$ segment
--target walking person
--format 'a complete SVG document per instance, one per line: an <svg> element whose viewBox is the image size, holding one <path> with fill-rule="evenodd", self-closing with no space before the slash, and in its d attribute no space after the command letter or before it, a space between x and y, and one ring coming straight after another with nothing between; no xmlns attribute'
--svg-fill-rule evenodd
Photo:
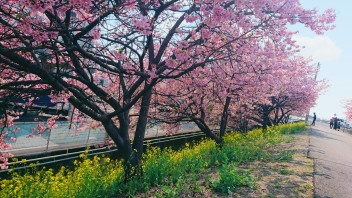
<svg viewBox="0 0 352 198"><path fill-rule="evenodd" d="M316 113L314 111L313 116L313 120L311 124L313 126L315 126L316 117Z"/></svg>
<svg viewBox="0 0 352 198"><path fill-rule="evenodd" d="M334 130L337 130L338 126L338 117L337 119L336 115L335 113L334 122L334 128L333 126Z"/></svg>
<svg viewBox="0 0 352 198"><path fill-rule="evenodd" d="M341 124L340 120L338 120L337 125L337 130L340 131Z"/></svg>
<svg viewBox="0 0 352 198"><path fill-rule="evenodd" d="M331 118L330 121L330 129L333 129L334 123L334 118Z"/></svg>

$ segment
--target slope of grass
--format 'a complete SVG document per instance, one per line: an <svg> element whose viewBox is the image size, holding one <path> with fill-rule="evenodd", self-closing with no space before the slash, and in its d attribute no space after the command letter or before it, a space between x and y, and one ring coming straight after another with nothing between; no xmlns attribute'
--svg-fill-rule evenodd
<svg viewBox="0 0 352 198"><path fill-rule="evenodd" d="M82 155L80 160L75 162L75 170L68 170L63 167L56 172L51 169L28 170L26 174L20 175L14 172L10 180L0 180L0 197L104 197L122 196L131 197L146 192L157 197L176 197L181 194L185 196L200 192L202 185L221 193L229 193L242 186L256 187L255 179L250 176L251 170L245 171L237 170L236 166L253 161L269 160L275 158L269 151L271 147L283 141L283 134L296 133L305 129L304 122L273 127L264 132L259 129L251 131L246 134L234 133L228 133L224 139L224 145L220 149L212 140L206 139L191 145L187 144L183 149L178 150L166 149L162 150L157 147L150 147L143 157L143 175L138 178L134 178L127 184L123 183L123 162L111 159L103 156L91 158ZM220 177L215 180L208 175L206 179L202 177L211 170L218 170ZM280 157L287 158L289 154ZM203 179L203 183L198 182Z"/></svg>

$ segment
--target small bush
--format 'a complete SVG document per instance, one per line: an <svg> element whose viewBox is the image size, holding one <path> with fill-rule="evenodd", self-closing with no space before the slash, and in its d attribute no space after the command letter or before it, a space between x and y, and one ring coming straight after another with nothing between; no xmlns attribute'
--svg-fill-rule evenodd
<svg viewBox="0 0 352 198"><path fill-rule="evenodd" d="M293 174L293 171L291 171L286 169L282 169L278 172L282 175L289 175Z"/></svg>
<svg viewBox="0 0 352 198"><path fill-rule="evenodd" d="M250 174L250 171L248 171L240 169L236 169L236 167L232 164L225 164L220 168L219 173L219 180L214 182L213 188L217 191L224 193L231 194L231 193L236 191L239 187L243 187L248 186L246 187L251 187L255 185L255 181Z"/></svg>

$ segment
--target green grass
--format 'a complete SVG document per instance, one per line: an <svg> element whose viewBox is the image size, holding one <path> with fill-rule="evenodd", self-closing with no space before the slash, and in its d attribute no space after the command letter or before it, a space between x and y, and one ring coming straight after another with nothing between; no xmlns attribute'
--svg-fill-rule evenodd
<svg viewBox="0 0 352 198"><path fill-rule="evenodd" d="M279 173L282 175L292 175L293 173L294 172L286 169L282 169L278 171L280 172Z"/></svg>
<svg viewBox="0 0 352 198"><path fill-rule="evenodd" d="M235 164L223 164L219 169L219 180L215 181L213 186L214 190L218 191L222 193L231 194L239 189L239 187L254 187L256 184L255 180L251 175L251 171L246 170L238 169Z"/></svg>
<svg viewBox="0 0 352 198"><path fill-rule="evenodd" d="M217 191L224 193L230 193L242 186L255 186L255 179L250 176L250 171L244 171L237 168L237 166L251 161L262 160L288 160L292 159L292 153L286 152L279 156L271 156L269 151L272 146L285 140L283 134L297 133L305 129L304 123L294 123L296 124L283 125L272 127L264 132L259 129L250 131L246 134L234 133L228 133L224 138L224 144L221 149L211 139L205 139L192 145L186 144L184 148L176 151L169 148L162 150L157 147L149 147L143 157L143 175L139 178L133 178L128 184L123 183L123 162L111 160L105 157L95 157L91 159L82 154L80 161L75 161L75 170L68 170L64 168L57 172L50 169L28 171L24 174L13 173L12 178L7 180L0 180L0 197L102 197L123 196L132 197L138 193L147 192L154 187L159 190L152 195L158 197L177 197L186 193L196 193L201 189L197 181L200 175L210 169L214 169L219 171L219 178L207 185Z"/></svg>

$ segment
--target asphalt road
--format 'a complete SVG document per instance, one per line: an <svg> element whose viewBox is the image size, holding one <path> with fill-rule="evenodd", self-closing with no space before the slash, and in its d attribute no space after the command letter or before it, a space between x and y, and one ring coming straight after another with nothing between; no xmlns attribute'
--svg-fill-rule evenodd
<svg viewBox="0 0 352 198"><path fill-rule="evenodd" d="M337 198L352 198L352 135L348 133L334 130L329 128L328 124L317 123L317 125L311 128L310 135L309 157L313 158L315 162L314 173L315 197L320 198L330 197Z"/></svg>

